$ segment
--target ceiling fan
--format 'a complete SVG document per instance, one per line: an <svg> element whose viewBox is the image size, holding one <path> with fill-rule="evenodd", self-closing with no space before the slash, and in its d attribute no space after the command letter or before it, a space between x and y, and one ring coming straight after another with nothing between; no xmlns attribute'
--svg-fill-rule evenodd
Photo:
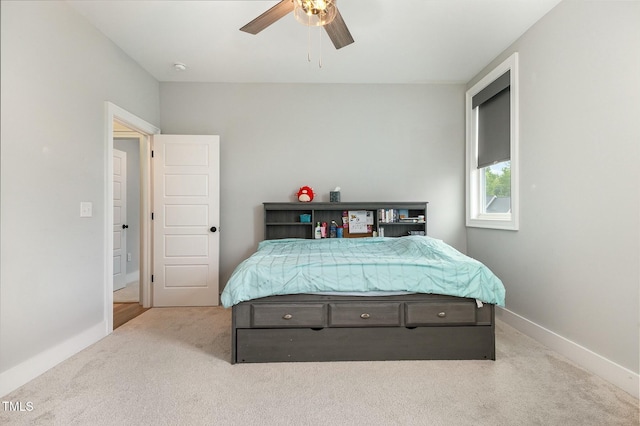
<svg viewBox="0 0 640 426"><path fill-rule="evenodd" d="M323 26L337 50L354 42L354 40L349 31L336 5L336 0L281 0L281 1L253 20L239 30L255 35L283 17L293 11L296 19L303 24L309 26Z"/></svg>

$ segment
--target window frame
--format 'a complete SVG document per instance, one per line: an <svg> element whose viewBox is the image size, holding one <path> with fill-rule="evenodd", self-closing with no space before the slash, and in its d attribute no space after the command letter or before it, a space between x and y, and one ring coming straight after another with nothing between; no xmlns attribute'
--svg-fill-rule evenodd
<svg viewBox="0 0 640 426"><path fill-rule="evenodd" d="M518 72L518 53L515 52L478 82L471 87L466 93L465 109L466 113L466 227L472 227L511 230L519 230L519 95ZM511 179L511 213L483 213L482 203L484 186L482 186L484 169L478 169L478 137L478 108L472 108L472 97L508 71L510 71L510 145Z"/></svg>

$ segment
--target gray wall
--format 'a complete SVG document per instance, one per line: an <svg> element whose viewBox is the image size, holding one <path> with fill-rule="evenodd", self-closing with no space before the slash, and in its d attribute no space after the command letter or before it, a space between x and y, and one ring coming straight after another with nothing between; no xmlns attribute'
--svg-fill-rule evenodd
<svg viewBox="0 0 640 426"><path fill-rule="evenodd" d="M140 248L140 140L137 138L114 138L113 147L116 149L126 152L127 156L127 214L126 223L128 227L126 234L126 252L131 254L131 260L126 263L127 284L139 280Z"/></svg>
<svg viewBox="0 0 640 426"><path fill-rule="evenodd" d="M640 129L638 125L640 96L640 2L588 2L566 1L554 9L472 81L469 87L514 51L520 51L520 97L521 229L517 232L469 229L467 233L469 254L489 265L504 281L506 288L506 308L511 311L637 373L639 366L640 206Z"/></svg>
<svg viewBox="0 0 640 426"><path fill-rule="evenodd" d="M310 185L318 195L318 200L328 201L328 192L339 184L343 201L429 201L429 233L461 250L466 250L464 220L464 85L350 85L161 83L161 127L164 134L217 134L221 136L221 288L239 262L250 254L263 236L261 204L266 201L294 201L293 193L302 185Z"/></svg>
<svg viewBox="0 0 640 426"><path fill-rule="evenodd" d="M142 69L64 2L25 2L1 1L1 199L0 374L21 363L52 348L62 346L69 340L102 323L106 334L105 301L105 164L106 150L105 101L110 101L151 123L159 122L159 83ZM93 218L79 218L80 201L93 202Z"/></svg>

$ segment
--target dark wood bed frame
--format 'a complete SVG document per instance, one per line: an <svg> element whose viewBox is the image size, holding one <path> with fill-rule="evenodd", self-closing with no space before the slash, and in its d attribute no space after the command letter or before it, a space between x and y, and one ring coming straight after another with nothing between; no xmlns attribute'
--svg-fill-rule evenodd
<svg viewBox="0 0 640 426"><path fill-rule="evenodd" d="M392 296L336 296L301 294L268 297L242 302L232 307L232 363L318 361L397 360L457 360L480 359L495 360L495 305L485 304L478 309L475 299L425 294L416 294ZM277 239L287 234L283 226L288 223L293 230L291 235L300 238L302 232L294 216L302 214L300 203L265 203L265 236L270 236L269 226L278 224ZM329 214L329 210L377 210L382 205L400 209L421 207L426 215L426 203L310 203L314 209L308 209L314 223ZM293 220L274 222L274 211L280 209L289 212L279 217ZM311 225L307 236L306 230L302 235L311 237ZM376 221L374 229L383 226Z"/></svg>

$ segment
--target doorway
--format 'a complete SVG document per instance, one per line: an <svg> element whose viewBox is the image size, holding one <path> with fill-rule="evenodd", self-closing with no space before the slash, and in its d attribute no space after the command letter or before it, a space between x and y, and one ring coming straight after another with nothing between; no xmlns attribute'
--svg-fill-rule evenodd
<svg viewBox="0 0 640 426"><path fill-rule="evenodd" d="M107 321L107 335L114 330L113 263L114 239L114 207L113 166L114 140L122 136L132 136L126 132L131 132L138 140L139 159L138 163L139 187L139 228L135 231L139 234L138 265L139 299L135 306L141 308L150 308L152 304L151 285L151 242L151 136L160 133L159 129L136 116L110 102L105 102L106 111L105 158L105 239L106 243L105 260L105 274L104 279L105 299L104 314Z"/></svg>
<svg viewBox="0 0 640 426"><path fill-rule="evenodd" d="M117 122L113 122L114 130L114 271L114 308L116 303L140 303L141 299L140 294L140 202L141 197L140 178L140 140L145 136Z"/></svg>

